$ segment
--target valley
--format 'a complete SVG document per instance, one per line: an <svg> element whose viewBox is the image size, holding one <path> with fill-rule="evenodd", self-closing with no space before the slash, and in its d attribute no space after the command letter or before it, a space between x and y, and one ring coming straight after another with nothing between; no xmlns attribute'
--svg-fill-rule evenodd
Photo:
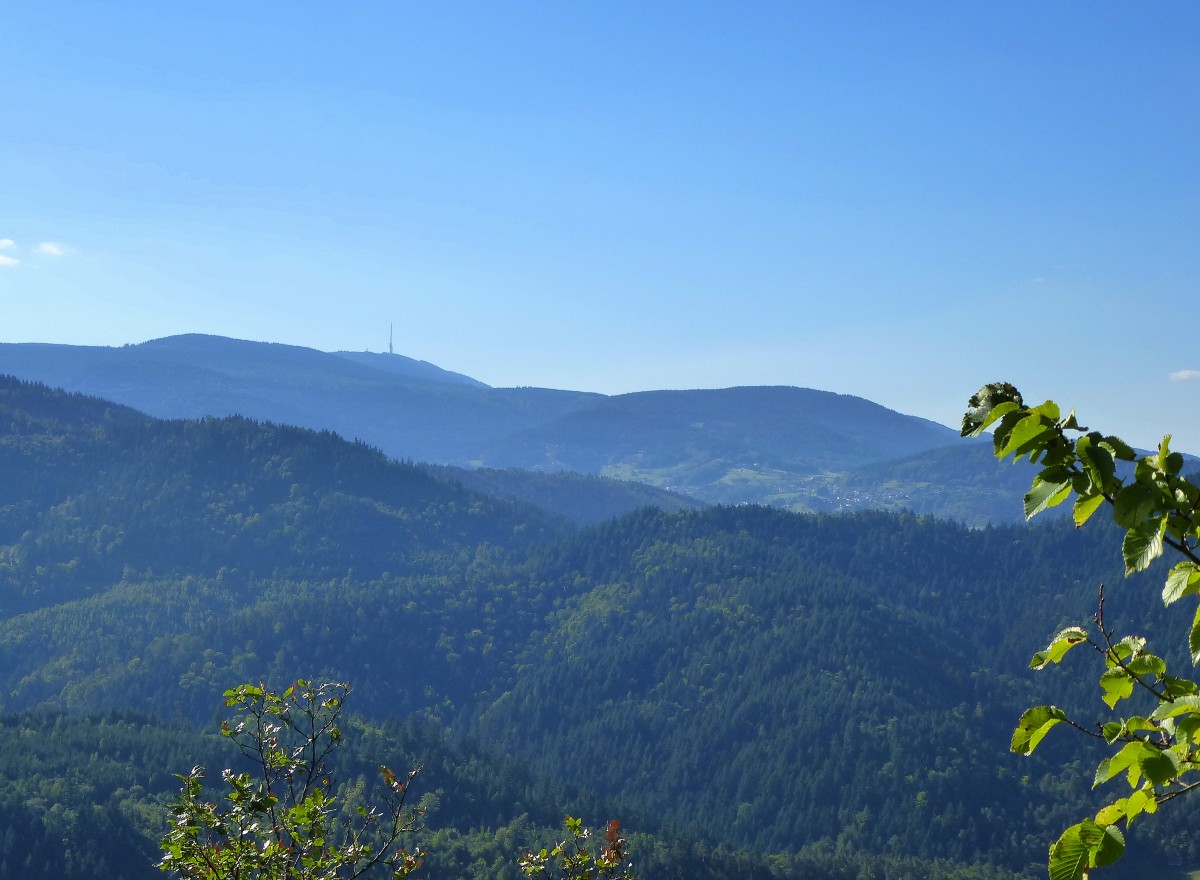
<svg viewBox="0 0 1200 880"><path fill-rule="evenodd" d="M7 840L0 855L32 877L151 876L154 842L176 774L203 760L216 767L233 760L211 736L224 690L241 681L348 680L370 753L348 755L350 777L383 758L425 764L431 876L516 877L514 848L552 837L561 814L586 814L594 824L618 814L630 829L644 877L856 878L869 862L891 877L1040 877L1045 842L1093 797L1070 769L1088 762L1087 742L1064 743L1031 759L1007 753L1013 719L1038 700L1087 707L1092 692L1071 675L1032 678L1024 663L1055 623L1089 615L1099 582L1122 584L1111 600L1112 619L1148 622L1167 646L1187 642L1141 577L1122 582L1121 559L1104 529L1075 530L1063 522L982 528L902 510L802 514L763 505L706 506L642 486L564 472L466 471L401 461L331 433L230 416L163 420L99 399L8 378L0 381L0 715L13 732L1 746L0 817L27 832ZM1167 857L1191 861L1199 854L1161 849L1188 813L1180 811L1146 826L1120 870L1168 870ZM926 465L900 461L865 479L920 478ZM48 842L64 836L103 858L89 861Z"/></svg>

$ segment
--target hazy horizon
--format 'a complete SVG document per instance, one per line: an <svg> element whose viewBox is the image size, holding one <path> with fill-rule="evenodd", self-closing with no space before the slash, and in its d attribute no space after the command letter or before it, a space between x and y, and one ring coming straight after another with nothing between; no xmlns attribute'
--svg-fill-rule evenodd
<svg viewBox="0 0 1200 880"><path fill-rule="evenodd" d="M527 6L519 16L495 7L420 7L369 1L352 8L124 5L118 10L53 2L10 6L1 38L6 136L0 143L5 196L0 205L0 340L117 346L191 331L336 351L386 350L391 323L396 352L499 386L532 385L598 392L788 384L860 396L902 412L955 426L970 394L986 381L1011 380L1029 397L1077 408L1083 422L1148 447L1172 431L1179 449L1200 452L1200 357L1171 333L1195 295L1198 181L1197 9L1113 4L836 4Z"/></svg>

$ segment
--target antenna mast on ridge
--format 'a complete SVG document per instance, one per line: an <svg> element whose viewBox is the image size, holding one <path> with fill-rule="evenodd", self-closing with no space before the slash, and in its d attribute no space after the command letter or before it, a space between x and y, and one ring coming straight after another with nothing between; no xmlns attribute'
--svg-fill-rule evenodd
<svg viewBox="0 0 1200 880"><path fill-rule="evenodd" d="M394 354L393 347L393 338L394 324L389 324L389 344L388 351L389 355Z"/></svg>

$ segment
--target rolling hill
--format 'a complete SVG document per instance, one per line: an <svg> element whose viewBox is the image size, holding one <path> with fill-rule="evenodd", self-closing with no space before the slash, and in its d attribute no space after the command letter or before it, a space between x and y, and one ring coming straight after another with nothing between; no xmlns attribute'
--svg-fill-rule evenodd
<svg viewBox="0 0 1200 880"><path fill-rule="evenodd" d="M1021 480L1004 479L996 469L975 470L976 458L949 428L892 411L860 398L794 387L749 387L707 390L651 391L611 396L541 388L492 388L472 378L399 355L317 351L307 348L186 334L118 348L32 344L0 344L0 373L102 397L163 419L235 415L333 432L374 445L391 457L467 468L520 469L548 473L564 471L636 481L711 503L766 503L795 510L821 511L906 507L980 523L1018 508L1001 503L972 504L955 481L968 470L978 491L1006 503Z"/></svg>
<svg viewBox="0 0 1200 880"><path fill-rule="evenodd" d="M489 755L503 754L572 803L616 804L632 826L745 855L747 871L724 876L831 877L859 857L880 865L917 864L907 876L1038 876L1046 840L1090 803L1087 744L1067 738L1031 760L1007 754L1012 720L1031 702L1093 706L1092 681L1068 674L1031 678L1024 663L1058 623L1090 614L1098 582L1122 583L1110 593L1110 621L1136 620L1166 647L1186 644L1186 633L1161 618L1157 590L1122 574L1112 535L1063 523L977 529L909 514L805 515L756 506L634 511L583 529L528 503L496 498L331 434L231 417L161 421L111 404L12 380L0 381L0 473L24 476L0 483L0 710L20 731L73 730L69 719L122 711L177 724L181 734L145 728L157 751L186 770L193 724L210 724L222 690L239 681L287 682L299 676L351 680L366 730L398 718L446 732L486 781ZM13 804L24 822L82 822L96 802L52 815L42 790L85 799L94 788L58 789L47 775L0 779L0 809ZM144 781L102 795L141 819L112 833L145 833L163 794ZM518 822L529 807L504 798L487 807L487 828ZM1191 819L1174 811L1141 834ZM18 736L0 741L0 750L22 748ZM80 761L104 751L80 745ZM644 843L658 854L664 837Z"/></svg>

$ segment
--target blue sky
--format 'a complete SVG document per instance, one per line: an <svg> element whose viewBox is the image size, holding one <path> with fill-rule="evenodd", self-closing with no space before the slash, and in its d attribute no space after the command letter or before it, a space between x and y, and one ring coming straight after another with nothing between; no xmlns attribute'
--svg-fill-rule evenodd
<svg viewBox="0 0 1200 880"><path fill-rule="evenodd" d="M538 385L604 392L785 383L860 395L903 411L955 425L968 396L984 382L1007 378L1032 396L1075 406L1085 421L1146 446L1172 430L1180 447L1200 454L1200 356L1193 331L1200 255L1200 7L1179 3L399 3L50 3L0 3L0 340L115 345L191 331L330 349L385 350L392 322L398 351L497 385Z"/></svg>

